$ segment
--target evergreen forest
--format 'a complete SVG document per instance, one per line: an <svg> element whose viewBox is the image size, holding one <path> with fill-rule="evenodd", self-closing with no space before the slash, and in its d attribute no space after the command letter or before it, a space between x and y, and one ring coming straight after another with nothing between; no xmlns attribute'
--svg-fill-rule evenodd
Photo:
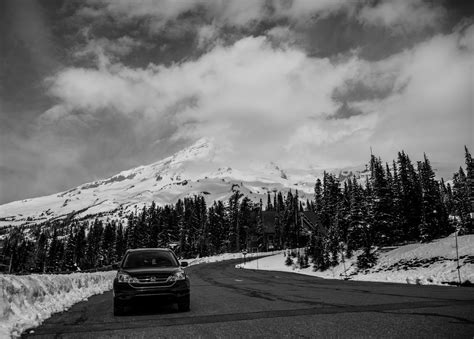
<svg viewBox="0 0 474 339"><path fill-rule="evenodd" d="M263 249L265 230L262 214L266 211L273 211L275 216L273 245L275 249L306 247L306 257L316 270L323 270L338 264L341 253L350 258L356 250L363 250L357 261L361 267L368 267L376 261L371 250L374 246L386 246L404 244L411 242L427 242L458 231L462 234L474 233L472 214L473 200L474 166L470 152L465 147L465 166L461 166L449 183L435 178L435 172L427 156L414 163L405 152L399 152L397 158L390 163L383 163L381 159L372 155L369 164L370 175L364 183L354 178L340 182L334 174L326 173L315 182L313 200L303 201L298 198L298 191L269 193L265 202L253 202L236 189L227 201L216 201L208 207L203 196L190 197L165 206L159 206L153 203L129 214L125 219L63 220L25 227L10 227L5 239L2 256L9 259L3 266L11 266L11 273L52 272L67 272L107 267L120 260L127 249L145 247L172 247L180 258L193 258L229 252L237 252L247 249L250 239L257 249ZM303 211L313 211L316 217L316 222L311 229L303 230L301 220Z"/></svg>

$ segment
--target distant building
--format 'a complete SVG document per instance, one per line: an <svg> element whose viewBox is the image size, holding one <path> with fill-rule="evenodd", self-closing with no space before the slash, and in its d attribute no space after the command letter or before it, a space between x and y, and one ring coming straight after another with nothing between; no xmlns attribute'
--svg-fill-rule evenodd
<svg viewBox="0 0 474 339"><path fill-rule="evenodd" d="M278 239L276 239L276 228L278 212L274 211L263 211L262 216L264 236L263 243L266 250L279 249L276 247L280 247Z"/></svg>
<svg viewBox="0 0 474 339"><path fill-rule="evenodd" d="M263 244L264 250L268 250L279 249L283 248L284 244L282 243L281 239L277 239L276 228L278 221L278 213L275 211L262 211L263 233ZM301 224L299 225L300 229L300 246L305 246L308 244L310 236L316 229L317 221L317 216L314 212L310 211L305 211L300 213Z"/></svg>

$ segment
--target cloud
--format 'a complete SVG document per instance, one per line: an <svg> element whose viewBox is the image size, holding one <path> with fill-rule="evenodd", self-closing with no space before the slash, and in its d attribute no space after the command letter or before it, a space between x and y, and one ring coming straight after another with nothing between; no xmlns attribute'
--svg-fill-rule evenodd
<svg viewBox="0 0 474 339"><path fill-rule="evenodd" d="M88 6L83 7L78 10L78 14L90 17L99 17L105 15L109 15L121 20L128 20L139 17L154 17L158 21L165 23L169 20L173 20L181 14L205 2L201 0L192 1L157 0L143 0L138 3L125 0L88 0L87 2Z"/></svg>
<svg viewBox="0 0 474 339"><path fill-rule="evenodd" d="M273 42L274 42L276 46L280 46L297 45L298 38L294 31L289 27L287 26L276 26L265 32L266 36Z"/></svg>
<svg viewBox="0 0 474 339"><path fill-rule="evenodd" d="M437 27L444 18L446 11L440 6L421 0L404 1L394 0L386 0L373 3L372 1L318 0L230 0L226 1L214 0L181 1L163 0L145 0L138 3L124 0L89 0L85 6L78 10L78 15L90 18L112 17L120 22L130 22L134 20L147 18L145 22L151 34L162 33L174 26L173 33L180 29L183 33L187 29L182 25L189 21L195 26L206 26L211 24L217 27L229 26L238 27L244 27L261 22L285 20L300 26L312 21L340 13L344 13L349 17L355 18L365 24L385 27L391 29L395 32L408 32Z"/></svg>
<svg viewBox="0 0 474 339"><path fill-rule="evenodd" d="M173 138L186 140L213 135L222 144L245 144L245 148L264 151L264 158L276 157L275 152L269 152L268 147L276 139L280 139L279 143L290 140L295 130L310 119L323 121L330 115L335 113L340 105L331 98L332 91L354 75L360 62L355 58L350 58L340 63L333 63L328 59L308 58L303 51L287 48L276 48L264 37L247 37L228 47L218 46L195 61L190 61L168 67L151 65L145 69L133 69L120 64L112 64L106 68L93 69L75 68L66 69L52 79L50 93L61 102L42 116L42 121L50 121L56 117L62 120L66 118L65 111L72 115L82 111L99 117L105 109L122 116L136 116L137 120L146 119L157 124L166 119L177 127Z"/></svg>
<svg viewBox="0 0 474 339"><path fill-rule="evenodd" d="M435 6L429 2L421 0L400 1L394 0L386 0L378 2L375 6L364 6L360 11L358 15L359 20L364 23L375 26L381 26L389 28L395 32L407 33L420 30L427 28L434 28L439 26L445 15L445 10L441 7Z"/></svg>
<svg viewBox="0 0 474 339"><path fill-rule="evenodd" d="M436 2L405 1L227 1L209 0L187 1L156 1L88 0L51 13L60 17L54 29L45 33L39 49L31 44L22 48L31 54L22 59L14 52L12 60L24 60L20 73L12 62L11 73L36 78L38 82L28 81L42 95L39 101L13 81L5 82L9 95L0 99L16 98L14 109L3 115L2 154L0 168L1 191L19 199L24 192L51 193L167 156L202 136L212 137L225 150L220 154L226 161L247 166L250 160L274 161L285 167L333 167L359 164L366 161L370 145L383 159L391 160L402 147L416 160L424 150L434 160L440 159L456 166L462 163L462 146L472 144L472 82L470 78L474 48L474 28L470 20L442 25L446 16ZM35 56L52 51L65 51L61 58L66 65L44 81L45 72L35 75L41 67L26 67L30 63L48 64ZM22 16L14 25L15 29L27 29L28 35L47 27L46 23L25 25L29 18ZM20 108L23 101L33 107L28 115ZM448 12L448 21L457 19ZM48 96L42 91L46 84ZM54 40L60 44L47 45Z"/></svg>
<svg viewBox="0 0 474 339"><path fill-rule="evenodd" d="M366 160L369 146L388 160L393 158L399 149L425 151L437 158L454 160L457 148L469 143L469 125L472 91L468 76L472 51L472 27L446 35L438 35L413 48L377 62L370 62L358 58L357 54L334 60L310 57L293 46L274 47L266 37L246 37L229 46L218 45L198 59L165 67L152 64L146 68L132 68L116 62L99 69L70 68L58 73L51 81L51 94L60 102L57 107L45 113L43 118L53 119L57 115L60 120L79 111L97 117L104 112L130 118L138 134L143 126L167 124L173 131L167 143L183 142L205 136L214 138L218 142L237 153L227 155L228 161L244 163L248 159L282 162L292 166L341 166L360 163Z"/></svg>
<svg viewBox="0 0 474 339"><path fill-rule="evenodd" d="M75 139L72 143L70 137L62 138L59 143L60 138L48 129L41 133L37 131L27 137L10 134L2 142L2 146L0 166L0 177L9 179L0 181L0 203L5 203L17 199L29 198L39 194L52 193L81 183L79 179L87 174L88 169L80 164L80 158L84 151L84 143L78 144Z"/></svg>
<svg viewBox="0 0 474 339"><path fill-rule="evenodd" d="M465 25L458 26L458 30L461 32L461 36L459 40L459 46L463 49L465 49L470 52L474 52L474 24L471 22L470 26L466 21Z"/></svg>
<svg viewBox="0 0 474 339"><path fill-rule="evenodd" d="M161 49L154 56L159 58L163 51L173 45L178 54L181 47L175 45L184 38L196 49L191 57L197 57L215 46L223 43L230 45L244 37L265 35L271 38L274 44L291 44L306 48L309 53L327 56L341 52L347 53L351 47L367 50L367 55L381 55L385 57L427 37L427 34L439 31L447 13L440 5L428 4L422 0L407 1L389 0L377 2L370 1L320 0L231 0L227 1L215 0L182 1L160 0L146 0L137 2L106 0L88 0L77 9L73 21L82 23L88 33L88 43L75 53L77 55L94 55L103 62L112 59L128 60L125 56L137 50L140 54L147 53L141 48L150 44L161 44ZM124 35L130 41L116 41L117 35ZM393 40L404 32L403 41ZM382 38L389 47L379 43ZM355 42L362 38L360 46ZM136 32L141 33L138 41ZM183 59L190 56L180 55ZM340 26L335 30L334 25ZM152 58L155 63L160 62Z"/></svg>
<svg viewBox="0 0 474 339"><path fill-rule="evenodd" d="M134 49L145 46L145 44L128 36L123 36L117 39L113 40L105 38L89 38L88 33L86 33L87 43L76 51L73 55L77 58L92 57L96 59L105 66L109 62L109 58L113 60L129 55Z"/></svg>
<svg viewBox="0 0 474 339"><path fill-rule="evenodd" d="M200 27L199 27L197 32L198 48L203 49L209 46L213 47L217 45L222 42L218 39L219 34L218 32L218 28L214 25L204 25Z"/></svg>
<svg viewBox="0 0 474 339"><path fill-rule="evenodd" d="M415 158L420 158L424 152L434 159L443 159L447 162L454 163L462 163L462 146L472 144L472 122L473 101L472 70L473 50L463 46L463 41L471 41L474 31L471 27L462 32L458 31L448 35L438 35L419 45L411 50L399 55L402 62L395 84L403 89L383 99L361 102L358 108L367 111L379 112L380 120L371 141L376 151L387 153L393 153L402 148L413 153Z"/></svg>
<svg viewBox="0 0 474 339"><path fill-rule="evenodd" d="M316 17L324 17L343 10L351 14L357 7L353 3L342 0L321 0L317 1L309 0L231 0L227 1L217 0L176 1L170 0L146 0L138 2L132 2L124 0L88 0L85 5L78 9L76 13L79 17L95 20L102 24L104 19L113 18L114 23L127 24L140 20L140 25L145 25L148 29L148 33L152 35L161 34L171 34L175 36L191 31L201 31L201 26L205 27L211 25L218 28L227 27L242 28L247 29L260 23L281 20L288 20L294 23L301 23Z"/></svg>

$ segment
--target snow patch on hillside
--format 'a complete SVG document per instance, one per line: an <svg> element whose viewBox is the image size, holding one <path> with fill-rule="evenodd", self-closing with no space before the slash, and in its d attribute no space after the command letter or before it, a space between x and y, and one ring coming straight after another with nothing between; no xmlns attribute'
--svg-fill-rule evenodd
<svg viewBox="0 0 474 339"><path fill-rule="evenodd" d="M291 272L315 276L328 279L343 279L347 276L352 280L390 282L426 285L431 284L438 285L459 283L457 267L455 237L453 235L428 243L422 244L418 243L403 246L386 251L379 250L377 264L372 268L362 271L358 270L356 265L357 257L361 252L357 252L349 259L345 258L345 262L324 271L313 271L312 267L301 269L296 265L296 258L294 264L290 266L285 266L285 258L282 253L255 261L248 262L244 265L238 264L238 268L256 269ZM461 282L474 284L474 235L458 236L458 245L460 265Z"/></svg>
<svg viewBox="0 0 474 339"><path fill-rule="evenodd" d="M46 274L36 274L20 276L12 275L0 275L0 338L19 337L24 330L39 325L53 314L66 310L79 301L85 300L93 295L100 294L111 289L113 280L116 274L115 270L106 272L84 273L75 273L62 275Z"/></svg>
<svg viewBox="0 0 474 339"><path fill-rule="evenodd" d="M179 199L196 195L203 195L208 206L218 200L227 200L233 193L233 189L238 189L255 203L265 198L268 192L298 190L300 199L303 204L312 197L316 176L281 168L274 164L252 164L243 169L231 168L219 158L220 149L209 139L203 138L191 146L180 151L169 157L154 163L121 172L109 178L87 183L63 192L46 196L7 203L0 206L0 227L27 225L65 218L78 219L109 218L126 220L124 216L153 202L159 205L172 204Z"/></svg>

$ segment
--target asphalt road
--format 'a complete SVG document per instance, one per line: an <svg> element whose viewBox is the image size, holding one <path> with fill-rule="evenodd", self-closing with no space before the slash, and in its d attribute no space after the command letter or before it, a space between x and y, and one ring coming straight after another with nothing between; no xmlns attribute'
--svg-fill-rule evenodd
<svg viewBox="0 0 474 339"><path fill-rule="evenodd" d="M147 305L141 308L133 308L126 316L114 317L112 310L112 292L92 297L87 301L76 304L68 311L55 315L30 333L26 333L24 337L65 338L152 338L161 337L184 338L213 338L260 337L264 338L327 337L392 337L415 338L451 337L474 338L474 288L465 287L415 286L409 285L333 280L327 280L290 273L234 269L235 261L190 266L187 271L191 278L191 312L179 313L175 305Z"/></svg>

